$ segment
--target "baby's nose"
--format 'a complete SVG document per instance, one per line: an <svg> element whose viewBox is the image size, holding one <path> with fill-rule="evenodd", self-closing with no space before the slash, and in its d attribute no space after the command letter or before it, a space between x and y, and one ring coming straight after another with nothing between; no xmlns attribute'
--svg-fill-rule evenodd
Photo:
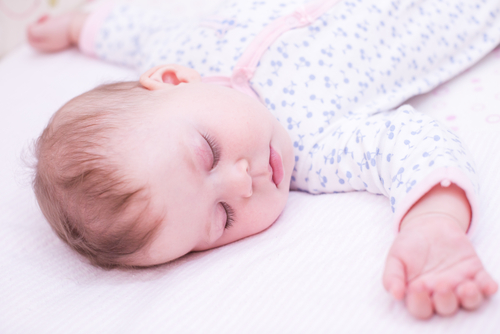
<svg viewBox="0 0 500 334"><path fill-rule="evenodd" d="M232 196L244 197L247 198L253 195L253 190L252 179L249 173L249 162L245 159L241 159L235 163L228 176L226 179L227 181L226 187L230 192Z"/></svg>

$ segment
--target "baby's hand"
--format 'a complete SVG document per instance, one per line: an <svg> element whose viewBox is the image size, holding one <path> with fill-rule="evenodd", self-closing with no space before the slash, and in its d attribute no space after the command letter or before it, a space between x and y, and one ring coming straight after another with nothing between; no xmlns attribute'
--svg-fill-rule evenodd
<svg viewBox="0 0 500 334"><path fill-rule="evenodd" d="M485 298L494 294L497 290L497 284L485 270L472 245L462 228L455 219L444 214L431 214L416 217L406 223L395 240L388 254L383 279L385 288L397 299L402 300L406 295L406 306L411 314L422 319L431 317L433 313L445 316L454 314L460 306L468 310L475 310L481 305Z"/></svg>
<svg viewBox="0 0 500 334"><path fill-rule="evenodd" d="M54 52L63 50L77 44L80 32L87 15L79 12L73 12L54 17L45 16L41 18L36 22L30 25L27 30L27 34L28 40L31 46L40 51L49 52Z"/></svg>

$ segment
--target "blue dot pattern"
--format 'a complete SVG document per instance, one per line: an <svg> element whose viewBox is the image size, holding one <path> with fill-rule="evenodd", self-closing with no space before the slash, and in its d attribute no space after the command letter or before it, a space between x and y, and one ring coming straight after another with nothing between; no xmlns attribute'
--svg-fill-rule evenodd
<svg viewBox="0 0 500 334"><path fill-rule="evenodd" d="M478 186L472 160L458 137L436 121L416 111L409 105L400 106L408 98L426 92L471 66L496 46L500 40L500 4L493 0L464 1L452 0L405 1L389 0L353 0L340 2L307 27L291 30L280 36L263 56L251 81L251 86L290 134L293 142L296 162L292 178L291 189L306 191L314 194L363 190L388 196L393 212L402 199L434 170L444 167L458 168L470 179L477 192ZM269 0L265 1L226 2L213 16L199 22L183 22L166 14L118 5L107 18L96 39L96 54L103 59L138 68L142 71L163 63L177 63L196 69L202 76L231 75L233 67L251 41L270 22L291 12L306 1Z"/></svg>

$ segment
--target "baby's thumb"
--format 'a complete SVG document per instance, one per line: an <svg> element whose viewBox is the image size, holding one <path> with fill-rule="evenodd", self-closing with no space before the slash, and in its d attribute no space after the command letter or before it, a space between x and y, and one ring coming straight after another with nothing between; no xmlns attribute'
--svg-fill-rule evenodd
<svg viewBox="0 0 500 334"><path fill-rule="evenodd" d="M406 282L405 271L404 266L401 261L391 256L390 255L387 259L383 275L383 283L384 287L395 299L400 300L404 299L406 287Z"/></svg>

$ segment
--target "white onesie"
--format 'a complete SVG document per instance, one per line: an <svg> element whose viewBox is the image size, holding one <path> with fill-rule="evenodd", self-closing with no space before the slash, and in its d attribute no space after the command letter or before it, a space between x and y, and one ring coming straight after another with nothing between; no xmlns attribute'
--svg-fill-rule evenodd
<svg viewBox="0 0 500 334"><path fill-rule="evenodd" d="M320 1L319 5L303 0L228 1L212 16L195 24L170 17L166 14L125 5L105 6L90 16L82 32L80 47L86 53L144 71L161 63L176 63L197 69L206 82L219 82L258 97L288 130L294 143L295 165L290 188L316 194L360 190L388 196L397 224L418 199L439 182L453 182L465 190L473 211L473 220L477 215L477 199L478 185L472 160L456 135L434 120L416 111L409 105L398 106L410 97L426 92L471 66L500 43L500 0L461 1L455 0L382 0ZM262 52L254 60L253 66L242 60L252 56L260 46Z"/></svg>

